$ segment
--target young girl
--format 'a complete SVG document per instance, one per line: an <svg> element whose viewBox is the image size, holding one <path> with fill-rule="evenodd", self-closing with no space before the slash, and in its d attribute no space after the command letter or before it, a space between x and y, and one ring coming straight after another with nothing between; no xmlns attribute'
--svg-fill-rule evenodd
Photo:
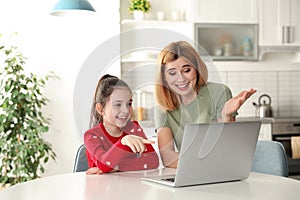
<svg viewBox="0 0 300 200"><path fill-rule="evenodd" d="M131 117L133 113L132 104L132 93L128 85L120 79L114 76L108 75L104 75L99 81L95 92L91 114L91 129L84 134L84 143L86 147L89 169L86 174L100 174L108 172L117 171L144 170L157 168L159 164L158 156L152 146L153 141L147 139L142 129L137 121L131 121Z"/></svg>

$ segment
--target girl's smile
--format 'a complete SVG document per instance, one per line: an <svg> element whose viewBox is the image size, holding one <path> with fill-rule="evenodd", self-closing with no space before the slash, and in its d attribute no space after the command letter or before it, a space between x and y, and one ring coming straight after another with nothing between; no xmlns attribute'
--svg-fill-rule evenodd
<svg viewBox="0 0 300 200"><path fill-rule="evenodd" d="M103 123L105 124L105 128L109 130L112 136L116 136L120 134L120 131L127 123L129 121L132 114L132 93L125 87L118 87L120 88L115 88L108 100L107 105L103 108L100 111L103 117Z"/></svg>

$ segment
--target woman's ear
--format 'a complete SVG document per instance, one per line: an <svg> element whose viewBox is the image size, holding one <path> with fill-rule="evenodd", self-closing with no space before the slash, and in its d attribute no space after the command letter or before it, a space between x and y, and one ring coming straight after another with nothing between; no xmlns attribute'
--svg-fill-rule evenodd
<svg viewBox="0 0 300 200"><path fill-rule="evenodd" d="M96 103L96 110L100 116L101 114L102 116L102 110L103 112L102 105L100 103Z"/></svg>

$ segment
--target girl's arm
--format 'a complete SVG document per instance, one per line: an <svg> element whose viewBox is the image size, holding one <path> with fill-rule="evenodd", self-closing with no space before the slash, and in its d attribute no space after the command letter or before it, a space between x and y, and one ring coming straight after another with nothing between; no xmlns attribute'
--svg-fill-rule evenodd
<svg viewBox="0 0 300 200"><path fill-rule="evenodd" d="M89 167L97 167L103 172L109 172L113 170L125 171L132 170L137 170L150 169L157 168L159 164L159 160L157 154L151 144L143 144L147 147L143 153L139 154L134 153L129 146L122 144L121 140L117 141L115 144L111 144L101 133L96 133L92 131L86 131L84 138L85 144L91 160L94 164L93 166L89 165ZM128 123L131 125L127 127L126 132L132 134L124 137L133 136L143 141L146 137L142 129L137 122L133 123Z"/></svg>
<svg viewBox="0 0 300 200"><path fill-rule="evenodd" d="M159 158L152 145L153 141L147 139L144 133L142 128L139 125L137 121L133 121L133 123L132 123L129 131L131 134L126 136L122 138L123 142L123 144L129 145L132 150L137 152L141 151L141 153L136 153L135 152L134 157L126 158L121 161L120 162L118 166L119 171L141 170L150 169L154 169L158 167L159 165Z"/></svg>
<svg viewBox="0 0 300 200"><path fill-rule="evenodd" d="M86 148L88 152L89 167L97 167L104 173L112 171L119 163L122 159L127 158L131 156L132 157L133 156L133 152L131 151L129 147L122 145L120 141L119 141L114 144L110 144L110 142L104 137L98 134L96 134L91 131L87 131L84 136L84 141Z"/></svg>
<svg viewBox="0 0 300 200"><path fill-rule="evenodd" d="M156 153L151 144L146 144L146 151L142 153L136 153L134 157L130 158L126 158L120 161L120 162L118 165L118 170L121 171L132 171L139 170L156 169L159 165L159 161L157 153Z"/></svg>

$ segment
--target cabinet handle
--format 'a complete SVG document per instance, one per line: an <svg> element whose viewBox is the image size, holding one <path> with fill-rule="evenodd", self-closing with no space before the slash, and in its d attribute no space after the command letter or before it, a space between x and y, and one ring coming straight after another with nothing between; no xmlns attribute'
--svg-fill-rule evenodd
<svg viewBox="0 0 300 200"><path fill-rule="evenodd" d="M292 33L293 27L291 26L282 26L282 43L292 43L293 37Z"/></svg>
<svg viewBox="0 0 300 200"><path fill-rule="evenodd" d="M292 26L288 26L287 28L288 32L287 30L288 34L288 39L287 37L288 41L286 42L291 43L293 42L293 27Z"/></svg>
<svg viewBox="0 0 300 200"><path fill-rule="evenodd" d="M291 137L287 136L283 137L285 136L280 136L278 137L278 136L273 138L275 139L273 140L278 141L287 141L291 140Z"/></svg>
<svg viewBox="0 0 300 200"><path fill-rule="evenodd" d="M289 28L285 26L283 26L282 29L282 43L289 43Z"/></svg>

